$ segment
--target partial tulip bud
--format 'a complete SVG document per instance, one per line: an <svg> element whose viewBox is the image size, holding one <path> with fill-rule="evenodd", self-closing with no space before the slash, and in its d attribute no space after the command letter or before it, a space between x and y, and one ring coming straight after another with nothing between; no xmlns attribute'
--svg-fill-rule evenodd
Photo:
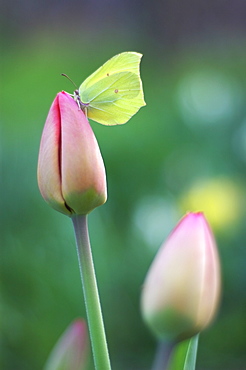
<svg viewBox="0 0 246 370"><path fill-rule="evenodd" d="M57 95L50 109L44 128L41 140L38 164L38 182L40 191L43 197L50 206L59 211L67 215L82 214L87 214L96 207L102 205L107 200L106 179L105 170L103 161L97 141L85 115L70 95L64 92L57 93Z"/></svg>
<svg viewBox="0 0 246 370"><path fill-rule="evenodd" d="M211 230L203 214L201 213L189 213L182 219L170 235L166 242L162 245L149 270L143 288L141 305L143 317L145 321L150 328L159 339L164 341L177 342L189 338L207 327L214 317L217 309L220 295L220 267L216 244Z"/></svg>
<svg viewBox="0 0 246 370"><path fill-rule="evenodd" d="M53 349L46 363L44 370L85 370L87 365L88 360L89 348L89 344L86 324L83 320L77 319L70 325L60 338Z"/></svg>

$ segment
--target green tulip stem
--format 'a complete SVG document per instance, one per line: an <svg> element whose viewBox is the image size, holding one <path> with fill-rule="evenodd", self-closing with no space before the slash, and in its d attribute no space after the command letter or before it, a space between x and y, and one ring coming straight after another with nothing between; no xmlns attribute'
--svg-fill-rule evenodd
<svg viewBox="0 0 246 370"><path fill-rule="evenodd" d="M100 370L110 370L111 368L107 345L99 297L93 261L90 244L87 221L87 215L74 215L72 219L75 232L77 251L79 263L81 277L84 296L89 329L92 349L94 359L95 369Z"/></svg>
<svg viewBox="0 0 246 370"><path fill-rule="evenodd" d="M154 363L152 367L152 370L167 370L172 351L175 345L165 342L160 341L158 345L155 358Z"/></svg>

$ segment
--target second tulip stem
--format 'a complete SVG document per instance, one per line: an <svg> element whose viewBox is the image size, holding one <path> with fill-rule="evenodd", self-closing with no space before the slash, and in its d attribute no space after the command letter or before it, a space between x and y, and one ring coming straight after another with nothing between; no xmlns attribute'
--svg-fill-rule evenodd
<svg viewBox="0 0 246 370"><path fill-rule="evenodd" d="M89 329L95 366L96 370L110 370L111 368L108 351L104 327L100 303L98 291L92 256L89 238L87 220L87 215L74 215L72 219L75 232L77 249L82 283L85 302Z"/></svg>
<svg viewBox="0 0 246 370"><path fill-rule="evenodd" d="M152 370L166 370L168 369L168 365L170 358L174 345L169 343L164 342L160 342L158 345L158 346Z"/></svg>

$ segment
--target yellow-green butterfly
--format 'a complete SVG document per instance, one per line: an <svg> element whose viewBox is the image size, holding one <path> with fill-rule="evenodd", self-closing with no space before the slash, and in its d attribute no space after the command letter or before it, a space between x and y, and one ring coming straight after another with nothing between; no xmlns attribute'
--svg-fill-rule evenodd
<svg viewBox="0 0 246 370"><path fill-rule="evenodd" d="M111 58L91 75L80 85L79 89L74 91L74 98L77 102L79 106L87 115L87 117L104 125L111 125L124 124L145 104L139 68L142 54L134 52L123 52Z"/></svg>

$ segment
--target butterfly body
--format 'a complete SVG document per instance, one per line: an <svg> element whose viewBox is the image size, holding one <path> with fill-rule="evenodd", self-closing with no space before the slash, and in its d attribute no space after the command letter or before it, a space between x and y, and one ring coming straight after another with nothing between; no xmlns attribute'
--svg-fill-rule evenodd
<svg viewBox="0 0 246 370"><path fill-rule="evenodd" d="M79 106L87 115L91 119L105 125L114 125L126 123L145 103L143 94L142 83L140 76L139 67L142 55L134 52L124 52L113 57L104 64L85 80L78 89L74 93L74 98Z"/></svg>
<svg viewBox="0 0 246 370"><path fill-rule="evenodd" d="M89 103L84 103L82 102L79 94L79 90L77 88L74 92L73 96L80 110L81 109L86 115L87 117L87 109L89 105Z"/></svg>

